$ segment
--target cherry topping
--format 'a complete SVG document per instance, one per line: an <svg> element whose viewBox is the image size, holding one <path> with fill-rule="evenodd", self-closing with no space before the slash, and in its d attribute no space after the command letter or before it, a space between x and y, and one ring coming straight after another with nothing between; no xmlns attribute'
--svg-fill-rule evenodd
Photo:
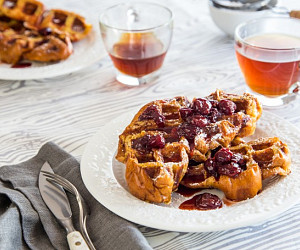
<svg viewBox="0 0 300 250"><path fill-rule="evenodd" d="M213 108L217 108L218 107L218 103L220 103L216 100L210 100L210 102Z"/></svg>
<svg viewBox="0 0 300 250"><path fill-rule="evenodd" d="M179 136L184 136L189 142L193 142L199 131L199 127L196 126L192 124L187 123L183 123L179 125L177 132Z"/></svg>
<svg viewBox="0 0 300 250"><path fill-rule="evenodd" d="M165 144L165 140L164 137L159 134L158 135L150 136L149 139L148 144L150 148L164 148Z"/></svg>
<svg viewBox="0 0 300 250"><path fill-rule="evenodd" d="M191 108L182 108L179 110L180 112L181 117L184 121L188 116L192 115L193 111Z"/></svg>
<svg viewBox="0 0 300 250"><path fill-rule="evenodd" d="M214 123L217 122L221 115L217 108L212 108L208 117L210 121L210 122Z"/></svg>
<svg viewBox="0 0 300 250"><path fill-rule="evenodd" d="M231 159L232 162L238 163L241 168L245 170L246 168L246 161L240 153L234 153Z"/></svg>
<svg viewBox="0 0 300 250"><path fill-rule="evenodd" d="M218 173L221 175L226 175L233 178L237 177L242 171L242 170L238 163L232 162L231 163L223 165L220 165L218 168Z"/></svg>
<svg viewBox="0 0 300 250"><path fill-rule="evenodd" d="M147 149L148 142L148 138L145 136L143 137L141 137L132 141L132 148L133 148L139 151L146 151Z"/></svg>
<svg viewBox="0 0 300 250"><path fill-rule="evenodd" d="M217 209L222 207L222 203L221 199L217 196L209 193L204 193L202 194L196 195L192 198L183 202L184 203L180 204L179 209L188 210L206 210Z"/></svg>
<svg viewBox="0 0 300 250"><path fill-rule="evenodd" d="M179 141L178 128L179 127L173 127L170 134L172 136L170 137L177 138Z"/></svg>
<svg viewBox="0 0 300 250"><path fill-rule="evenodd" d="M247 124L250 119L250 117L249 116L245 116L242 121L242 128L244 128Z"/></svg>
<svg viewBox="0 0 300 250"><path fill-rule="evenodd" d="M195 99L193 105L194 110L198 112L203 115L205 115L209 114L210 110L212 106L211 102L205 99L199 98L197 99Z"/></svg>
<svg viewBox="0 0 300 250"><path fill-rule="evenodd" d="M223 147L220 146L212 150L211 151L211 158L215 156L214 155Z"/></svg>
<svg viewBox="0 0 300 250"><path fill-rule="evenodd" d="M206 139L210 139L214 135L220 132L218 128L213 126L208 129L209 123L216 123L224 115L228 115L232 114L236 111L237 107L234 102L225 99L220 101L214 100L210 100L203 98L195 98L192 104L187 104L186 107L179 109L179 115L177 112L170 115L163 115L160 108L155 105L148 106L138 118L139 121L148 120L154 120L159 130L166 128L172 128L170 127L166 127L166 120L174 119L178 119L180 114L180 116L184 122L177 127L175 127L167 132L166 141L171 142L179 141L181 136L185 137L188 141L191 148L194 146L194 140L196 136L202 132ZM230 163L232 152L226 153L220 151L219 156L216 157L216 162L224 163Z"/></svg>
<svg viewBox="0 0 300 250"><path fill-rule="evenodd" d="M233 154L232 153L229 149L225 148L220 149L217 153L216 153L214 157L215 157L215 160L219 163L229 163L231 160Z"/></svg>
<svg viewBox="0 0 300 250"><path fill-rule="evenodd" d="M240 161L244 161L243 158L243 157L240 153L236 153L232 155L231 160L232 161L236 163L240 163Z"/></svg>
<svg viewBox="0 0 300 250"><path fill-rule="evenodd" d="M199 115L196 115L189 117L188 122L200 128L201 128L205 127L208 123L208 120L203 116Z"/></svg>
<svg viewBox="0 0 300 250"><path fill-rule="evenodd" d="M217 177L217 166L212 158L210 158L204 162L204 167L210 176L214 176Z"/></svg>
<svg viewBox="0 0 300 250"><path fill-rule="evenodd" d="M142 137L136 139L132 141L132 148L133 148L141 152L147 152L151 150L153 148L163 148L165 145L165 141L164 137L159 134L157 135L146 135Z"/></svg>
<svg viewBox="0 0 300 250"><path fill-rule="evenodd" d="M224 113L226 115L231 115L236 111L236 107L237 108L235 103L229 100L221 100L219 103L218 107L219 107L220 112Z"/></svg>
<svg viewBox="0 0 300 250"><path fill-rule="evenodd" d="M148 107L144 110L144 112L139 116L138 120L142 121L143 120L149 120L153 119L158 126L159 127L164 127L165 123L165 118L160 112L157 106L156 105L152 105Z"/></svg>
<svg viewBox="0 0 300 250"><path fill-rule="evenodd" d="M243 157L240 153L233 153L227 148L222 148L217 152L216 152L212 158L208 158L204 163L204 168L207 172L209 176L213 176L218 180L220 176L221 175L225 175L230 177L235 178L244 170L247 168L245 159Z"/></svg>
<svg viewBox="0 0 300 250"><path fill-rule="evenodd" d="M198 196L195 201L195 204L198 209L203 210L207 210L221 208L222 206L222 202L218 196L208 193L204 193L199 195Z"/></svg>
<svg viewBox="0 0 300 250"><path fill-rule="evenodd" d="M31 66L32 64L28 62L25 62L21 63L23 62L19 62L11 66L11 68L26 68Z"/></svg>

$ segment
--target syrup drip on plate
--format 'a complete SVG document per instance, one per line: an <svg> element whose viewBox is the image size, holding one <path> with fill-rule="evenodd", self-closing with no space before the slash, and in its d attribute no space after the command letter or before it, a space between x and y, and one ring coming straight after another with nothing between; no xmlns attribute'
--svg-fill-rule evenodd
<svg viewBox="0 0 300 250"><path fill-rule="evenodd" d="M22 62L24 63L20 62L18 63L17 63L11 66L11 68L26 68L31 66L33 64L29 62Z"/></svg>
<svg viewBox="0 0 300 250"><path fill-rule="evenodd" d="M209 193L201 193L203 194L196 195L192 198L183 202L184 203L180 204L179 209L186 210L211 210L221 208L223 204L221 199L217 196Z"/></svg>

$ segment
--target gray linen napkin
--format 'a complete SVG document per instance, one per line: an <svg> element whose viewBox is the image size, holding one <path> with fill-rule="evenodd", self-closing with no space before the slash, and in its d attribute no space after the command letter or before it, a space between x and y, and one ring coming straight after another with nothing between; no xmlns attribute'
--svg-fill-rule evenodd
<svg viewBox="0 0 300 250"><path fill-rule="evenodd" d="M45 161L48 161L53 168L54 172L66 178L75 185L90 207L91 213L87 221L87 228L91 239L97 249L152 249L142 234L135 225L125 220L109 211L93 198L83 184L80 173L79 164L76 159L64 151L53 143L49 142L42 147L36 156L25 162L15 165L0 167L0 249L4 249L8 250L13 249L68 249L65 230L60 226L54 216L47 208L40 195L38 187L38 177L40 169ZM73 195L68 194L73 214L73 221L76 229L79 230L78 216L79 212L77 203Z"/></svg>

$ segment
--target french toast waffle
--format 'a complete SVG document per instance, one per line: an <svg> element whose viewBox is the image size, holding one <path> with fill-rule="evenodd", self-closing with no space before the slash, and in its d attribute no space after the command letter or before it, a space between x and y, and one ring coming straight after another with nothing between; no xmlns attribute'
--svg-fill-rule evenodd
<svg viewBox="0 0 300 250"><path fill-rule="evenodd" d="M72 53L73 51L73 47L68 37L67 37L63 40L57 37L53 36L46 36L38 42L35 45L33 49L23 54L23 59L32 61L47 62L53 62L57 61L64 60L69 57Z"/></svg>
<svg viewBox="0 0 300 250"><path fill-rule="evenodd" d="M34 0L0 0L0 11L6 16L12 19L18 20L30 23L32 25L36 25L39 21L44 11L44 6L41 2Z"/></svg>
<svg viewBox="0 0 300 250"><path fill-rule="evenodd" d="M7 29L4 33L0 33L0 60L5 63L14 64L21 60L22 57L24 53L30 50L30 44L27 39L23 36L16 33L11 29Z"/></svg>
<svg viewBox="0 0 300 250"><path fill-rule="evenodd" d="M234 124L240 119L237 114L240 112L245 114L248 116L243 116L242 119L245 119L241 122L245 123L239 131L239 137L245 137L254 134L256 126L256 122L260 117L262 113L262 109L261 105L258 100L248 93L244 93L243 95L229 94L222 91L217 91L211 94L207 99L212 100L216 100L220 102L222 100L229 100L235 103L236 107L236 111L235 113L224 118L228 120Z"/></svg>
<svg viewBox="0 0 300 250"><path fill-rule="evenodd" d="M0 60L6 63L14 64L24 59L26 60L46 62L64 60L72 54L72 45L69 38L52 32L49 34L44 35L40 34L40 32L32 30L24 30L24 32L17 32L12 29L8 29L0 34Z"/></svg>
<svg viewBox="0 0 300 250"><path fill-rule="evenodd" d="M261 114L261 107L257 100L253 96L246 94L240 96L227 94L219 90L205 98L196 98L191 102L184 97L178 97L167 100L160 100L152 102L142 107L124 131L119 137L118 151L116 157L117 160L126 164L126 177L129 188L133 187L139 187L139 195L132 191L133 194L142 199L151 202L162 202L169 203L171 194L178 186L176 181L166 181L171 175L165 175L165 184L168 183L168 198L165 198L166 193L156 196L145 195L159 191L154 182L159 176L158 174L154 179L144 177L148 172L143 172L143 185L141 185L139 178L127 178L132 171L134 176L138 176L138 169L143 168L139 163L155 165L157 161L156 157L148 159L147 155L138 153L137 151L145 152L145 148L149 147L147 143L142 144L137 150L132 150L134 144L131 139L135 136L145 133L159 133L164 143L164 147L154 150L162 153L165 147L169 148L175 145L181 145L181 150L185 151L189 159L199 162L204 162L209 156L211 151L219 147L227 147L238 136L240 137L250 135L254 132L256 122L259 118ZM164 162L160 162L160 167L169 169ZM181 166L183 175L186 170L185 166ZM134 168L131 164L133 161L136 163ZM134 160L138 157L138 161Z"/></svg>
<svg viewBox="0 0 300 250"><path fill-rule="evenodd" d="M91 25L86 23L84 18L72 12L54 9L47 11L44 10L44 6L41 2L34 0L0 0L0 61L5 63L16 64L23 59L26 60L44 62L53 62L63 60L69 57L73 51L73 47L71 41L75 42L82 39L88 35L92 27Z"/></svg>
<svg viewBox="0 0 300 250"><path fill-rule="evenodd" d="M142 131L141 133L128 136L125 143L126 150L128 153L128 159L126 165L126 172L125 176L130 192L135 196L142 200L151 201L161 203L169 203L171 200L171 195L172 191L176 190L187 169L189 160L185 147L181 143L175 142L166 144L162 133L150 131Z"/></svg>
<svg viewBox="0 0 300 250"><path fill-rule="evenodd" d="M241 143L235 146L227 148L222 148L206 161L201 163L191 162L186 174L180 184L190 188L216 188L224 192L226 198L237 201L243 200L254 197L262 188L262 180L277 175L286 175L290 173L290 158L289 151L286 144L282 143L277 137L272 138L262 138L246 143Z"/></svg>
<svg viewBox="0 0 300 250"><path fill-rule="evenodd" d="M12 18L7 17L0 12L0 32L4 32L5 30L10 29L21 31L25 29L24 25L23 27L23 22L18 20L10 19Z"/></svg>
<svg viewBox="0 0 300 250"><path fill-rule="evenodd" d="M44 13L43 19L40 25L40 28L50 28L54 30L58 30L67 34L70 36L71 41L77 41L82 39L87 36L90 31L92 27L91 25L86 23L84 18L81 16L75 13L62 10L58 9L53 9Z"/></svg>

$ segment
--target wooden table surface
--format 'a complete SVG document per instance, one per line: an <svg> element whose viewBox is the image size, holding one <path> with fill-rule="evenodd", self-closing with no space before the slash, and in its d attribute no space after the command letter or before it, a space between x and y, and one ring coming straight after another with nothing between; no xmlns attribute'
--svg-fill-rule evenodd
<svg viewBox="0 0 300 250"><path fill-rule="evenodd" d="M39 80L28 80L14 81L0 80L0 166L7 165L23 161L33 156L44 143L50 141L54 142L76 157L80 157L88 141L102 126L125 112L135 109L152 100L181 95L201 97L209 94L219 88L228 92L241 93L245 90L245 84L236 60L233 45L233 40L221 32L214 24L210 17L206 0L169 0L161 2L174 12L174 32L173 39L158 80L151 84L138 87L127 87L117 82L114 77L114 69L109 57L105 56L97 63L85 69L63 76ZM251 248L268 249L272 248L287 249L300 249L300 203L283 214L262 224L233 230L209 233L191 233L169 232L149 228L141 226L139 228L147 238L152 247L156 249L182 249ZM79 0L50 2L44 1L48 7L71 8L78 11L84 10L90 14L90 18L95 18L105 8L120 1ZM268 110L290 122L300 128L300 103L299 98L286 107ZM283 3L290 8L300 7L298 0L287 0Z"/></svg>

